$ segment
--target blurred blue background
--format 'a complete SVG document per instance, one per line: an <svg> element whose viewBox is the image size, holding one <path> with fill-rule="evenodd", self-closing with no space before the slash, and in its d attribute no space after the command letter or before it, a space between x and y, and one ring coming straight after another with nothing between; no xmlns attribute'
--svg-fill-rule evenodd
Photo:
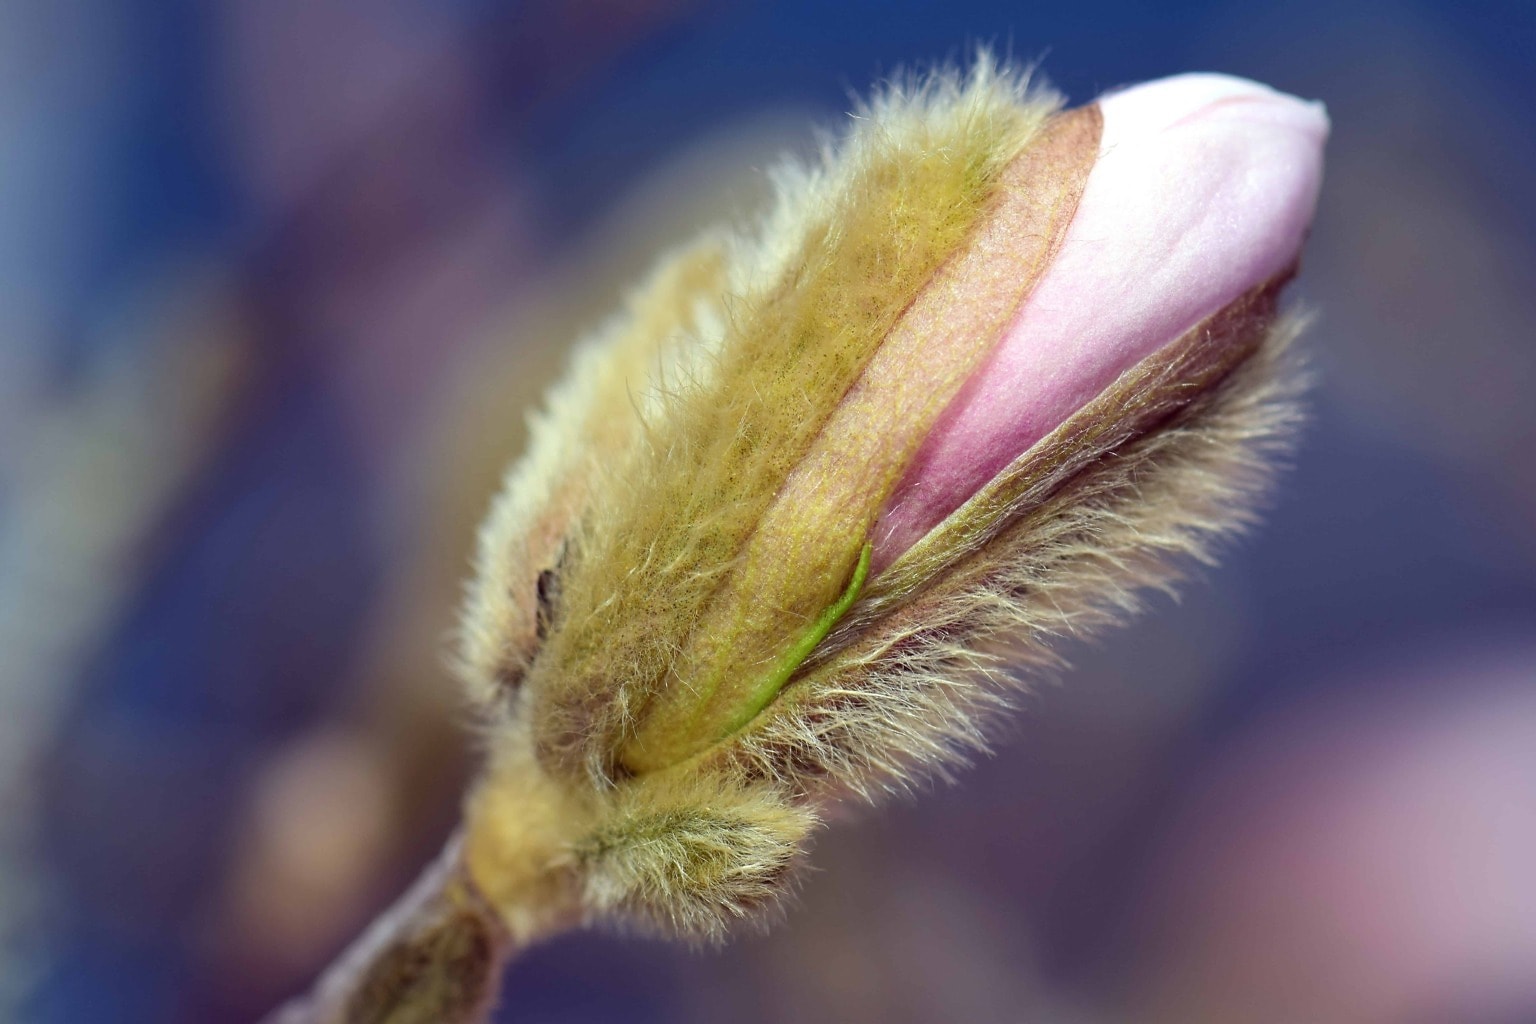
<svg viewBox="0 0 1536 1024"><path fill-rule="evenodd" d="M1058 4L559 0L13 0L0 6L0 815L0 1017L42 1022L241 1022L297 990L421 864L452 825L467 763L461 710L441 660L474 525L503 464L521 448L523 411L654 251L762 196L760 169L890 72L992 44L1028 62L1079 103L1114 85L1192 69L1234 72L1328 104L1335 125L1324 196L1296 299L1315 311L1313 422L1264 528L1139 624L1081 652L1063 686L1046 685L965 783L839 825L821 840L801 904L775 932L714 951L583 934L535 950L510 972L507 1021L820 1021L1515 1022L1536 1020L1536 21L1536 4L1411 0Z"/></svg>

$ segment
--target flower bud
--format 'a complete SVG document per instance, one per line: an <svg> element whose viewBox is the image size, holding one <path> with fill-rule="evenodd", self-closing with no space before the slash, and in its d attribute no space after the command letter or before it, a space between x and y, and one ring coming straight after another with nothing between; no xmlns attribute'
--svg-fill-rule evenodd
<svg viewBox="0 0 1536 1024"><path fill-rule="evenodd" d="M621 911L673 930L708 931L766 901L827 794L903 785L916 769L939 771L982 742L981 724L1011 669L1051 663L1049 636L1102 624L1133 608L1140 588L1168 585L1182 556L1208 557L1212 543L1243 525L1294 420L1295 377L1283 369L1295 322L1275 314L1316 200L1326 122L1321 110L1236 78L1188 76L1134 88L1073 111L982 58L972 72L890 87L816 167L781 170L777 205L755 232L715 233L665 264L575 362L488 519L464 621L463 668L492 738L489 772L470 808L469 864L494 902L507 829L488 824L539 776L541 807L568 806L559 841L577 896L594 916Z"/></svg>

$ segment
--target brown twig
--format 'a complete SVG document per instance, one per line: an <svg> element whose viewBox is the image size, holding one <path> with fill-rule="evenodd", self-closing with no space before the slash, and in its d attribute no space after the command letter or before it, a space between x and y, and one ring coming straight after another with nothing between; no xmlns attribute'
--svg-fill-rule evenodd
<svg viewBox="0 0 1536 1024"><path fill-rule="evenodd" d="M469 1024L482 1020L494 1002L503 966L527 943L515 941L483 899L465 869L462 834L456 834L406 893L362 934L323 974L308 994L288 1003L265 1018L263 1024Z"/></svg>

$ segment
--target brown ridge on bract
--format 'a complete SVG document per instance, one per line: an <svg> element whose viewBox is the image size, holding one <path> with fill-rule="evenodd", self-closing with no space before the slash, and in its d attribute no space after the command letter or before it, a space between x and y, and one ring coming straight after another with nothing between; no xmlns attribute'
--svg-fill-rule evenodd
<svg viewBox="0 0 1536 1024"><path fill-rule="evenodd" d="M1255 353L1273 322L1279 293L1295 274L1294 267L1245 294L1121 375L1111 386L1004 469L951 515L918 541L868 587L858 610L821 649L822 654L834 653L862 625L889 612L962 557L979 549L1024 511L1041 504L1055 490L1094 461L1145 434L1186 407Z"/></svg>
<svg viewBox="0 0 1536 1024"><path fill-rule="evenodd" d="M1286 353L1301 324L1274 314L1281 278L1251 292L1121 376L1105 392L1034 447L938 528L962 548L958 559L940 559L915 549L891 567L892 584L872 590L770 707L743 733L698 759L692 769L771 779L808 798L853 792L872 799L884 790L905 788L917 774L940 774L986 745L984 728L1021 672L1061 667L1049 644L1063 635L1080 637L1138 611L1138 591L1169 588L1187 560L1210 561L1215 544L1246 527L1298 422L1299 373Z"/></svg>
<svg viewBox="0 0 1536 1024"><path fill-rule="evenodd" d="M991 350L1059 249L1097 155L1103 120L1096 105L1054 115L1024 150L1004 168L984 212L961 248L948 258L902 314L756 524L736 566L702 615L709 628L692 633L671 668L675 684L654 695L622 754L623 765L634 772L656 770L685 759L721 739L750 692L757 675L834 598L850 574L881 507L943 410Z"/></svg>

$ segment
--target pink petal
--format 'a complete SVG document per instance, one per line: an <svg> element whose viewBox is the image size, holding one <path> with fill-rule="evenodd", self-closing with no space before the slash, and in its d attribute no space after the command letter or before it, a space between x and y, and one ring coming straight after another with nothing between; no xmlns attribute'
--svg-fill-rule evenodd
<svg viewBox="0 0 1536 1024"><path fill-rule="evenodd" d="M1296 259L1312 217L1321 180L1323 146L1330 126L1323 108L1246 80L1214 74L1191 74L1155 81L1106 96L1099 101L1105 122L1099 155L1060 253L989 357L946 410L893 494L875 530L876 572L950 514L1003 468L1108 386L1117 376L1255 286L1283 272Z"/></svg>

